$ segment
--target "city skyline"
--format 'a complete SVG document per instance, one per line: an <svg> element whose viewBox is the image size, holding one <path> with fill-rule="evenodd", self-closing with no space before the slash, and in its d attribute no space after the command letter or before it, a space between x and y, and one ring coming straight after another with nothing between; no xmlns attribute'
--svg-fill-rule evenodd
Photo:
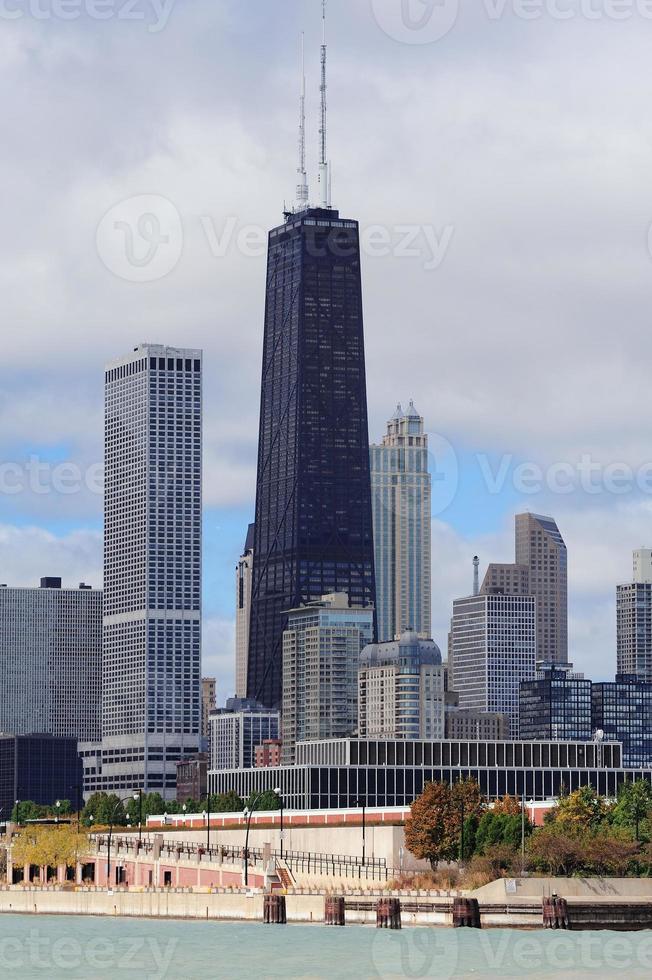
<svg viewBox="0 0 652 980"><path fill-rule="evenodd" d="M515 467L533 461L547 477L555 464L568 464L576 475L584 452L600 463L597 483L605 487L606 467L623 461L638 471L648 460L646 428L626 411L625 389L648 397L644 371L649 340L645 315L652 274L640 209L641 183L619 177L630 170L630 146L649 171L638 134L646 111L627 72L646 72L635 19L600 38L603 71L586 66L578 80L576 46L594 46L600 27L583 21L570 28L549 22L483 25L495 43L482 49L488 63L479 68L471 13L437 44L409 45L387 35L366 4L332 5L331 94L336 196L344 212L359 213L365 234L364 263L371 433L382 431L388 403L410 393L436 433L453 445L458 465L457 480L445 442L431 440L442 479L434 483L433 635L442 645L452 599L467 592L469 556L509 561L513 513L526 509L554 515L570 548L570 656L579 669L610 677L615 653L615 584L628 581L630 550L649 541L650 501L644 492L527 493ZM264 256L236 244L242 228L272 226L294 191L291 169L297 94L293 30L307 29L309 104L314 117L318 89L314 4L288 2L283 19L255 1L244 18L231 3L176 10L164 30L150 36L143 25L102 24L89 46L87 23L6 22L8 85L24 98L28 63L52 89L55 104L70 110L72 99L103 101L102 127L93 119L90 135L56 139L57 129L71 135L62 116L41 117L38 105L23 106L30 132L22 130L20 103L7 133L8 197L20 202L26 173L30 176L29 206L6 219L22 231L8 255L7 319L18 327L9 336L0 415L3 458L24 473L34 455L51 489L53 468L71 462L86 478L101 459L100 364L150 335L157 341L205 348L213 371L206 404L206 671L218 674L220 697L233 688L233 571L253 509L256 428L260 311ZM101 496L85 487L82 493L13 491L0 497L0 564L10 585L30 585L41 571L101 586ZM107 211L144 190L172 202L184 219L185 248L177 269L149 284L120 278L97 253L96 234ZM124 119L125 89L108 84L107 66L126 42L140 54L133 61L163 83L142 91L141 76L128 70L122 84L142 94L143 107ZM425 227L442 237L447 226L455 229L443 263L427 270ZM630 336L615 367L607 338L625 305ZM90 63L83 87L52 70L65 48L76 72ZM606 163L599 172L577 164L571 133L584 133L587 158ZM402 258L399 226L420 232L417 256ZM380 144L370 122L380 110L396 137ZM50 147L48 161L37 160L28 134L39 130ZM349 96L353 68L372 80L358 89L355 114ZM551 87L532 75L523 51L535 54ZM315 123L310 124L308 169L315 188ZM193 71L185 71L179 37L192 43ZM374 225L390 236L391 246L369 245ZM174 89L160 75L162 64L176 65ZM564 96L572 70L577 96L572 107ZM526 353L539 335L547 340L535 359ZM476 113L488 120L485 138L477 138ZM396 358L398 327L411 343ZM403 115L395 108L397 92L412 111ZM207 225L225 249L209 247ZM225 241L230 218L235 218L233 242ZM262 48L280 52L273 59L260 58ZM254 95L268 92L264 113ZM430 98L434 79L443 99ZM128 160L114 147L130 145ZM214 96L229 89L229 104ZM94 342L79 344L84 329Z"/></svg>

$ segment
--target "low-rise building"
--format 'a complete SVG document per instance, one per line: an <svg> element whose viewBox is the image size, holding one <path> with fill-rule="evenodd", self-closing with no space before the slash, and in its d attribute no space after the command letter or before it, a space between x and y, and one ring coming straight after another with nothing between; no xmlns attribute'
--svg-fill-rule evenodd
<svg viewBox="0 0 652 980"><path fill-rule="evenodd" d="M200 801L206 797L208 784L207 777L209 759L207 753L199 753L194 757L181 760L177 763L177 792L176 796L177 802L183 803L189 800Z"/></svg>
<svg viewBox="0 0 652 980"><path fill-rule="evenodd" d="M447 708L445 719L445 737L450 740L459 741L502 741L509 739L509 719L507 715L500 713L483 712L475 709L466 709L452 706Z"/></svg>
<svg viewBox="0 0 652 980"><path fill-rule="evenodd" d="M265 741L262 745L256 746L254 768L267 768L281 766L282 741L279 739L270 739Z"/></svg>

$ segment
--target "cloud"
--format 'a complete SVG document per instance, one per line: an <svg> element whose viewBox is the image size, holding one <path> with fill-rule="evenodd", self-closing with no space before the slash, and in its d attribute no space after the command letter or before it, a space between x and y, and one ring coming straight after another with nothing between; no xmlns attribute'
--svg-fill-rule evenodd
<svg viewBox="0 0 652 980"><path fill-rule="evenodd" d="M102 536L98 532L79 530L60 536L38 527L27 527L21 528L0 524L0 577L6 585L31 587L39 585L40 577L50 576L62 578L64 587L75 587L82 581L98 589L102 584Z"/></svg>
<svg viewBox="0 0 652 980"><path fill-rule="evenodd" d="M334 195L343 213L394 232L402 224L455 230L441 267L427 272L422 257L363 255L370 435L377 440L396 401L414 397L429 430L445 435L460 453L469 449L549 464L591 453L602 462L649 462L652 263L646 238L652 217L652 147L648 139L649 39L636 16L628 22L491 19L467 3L449 36L429 46L397 43L375 24L368 1L332 5L329 92L330 149L334 160ZM205 350L205 502L215 508L253 508L266 260L241 248L239 234L250 224L264 231L279 221L296 183L297 66L293 36L307 28L311 180L315 174L319 27L314 3L289 0L280 7L265 0L198 0L176 5L166 29L152 35L143 23L20 19L2 24L0 78L12 101L4 121L0 174L4 195L0 266L4 330L0 386L0 462L55 448L82 468L102 458L103 363L144 340L201 347ZM569 543L571 566L571 643L579 659L606 672L613 650L613 588L629 571L630 549L649 537L650 512L636 494L601 500L551 498L544 493L529 503L555 514ZM91 527L102 515L98 498L30 495L17 501L0 496L0 522L30 526L10 529L1 552L5 578L32 583L53 564L73 580L97 577L101 566L96 532L53 536L62 519ZM176 205L183 222L183 250L177 267L160 281L140 284L121 280L104 266L96 249L96 228L107 210L127 197L159 194ZM444 646L451 599L469 589L472 554L510 558L512 499L497 507L480 493L436 524L433 569L436 637ZM207 653L230 688L228 621L214 621L207 634ZM206 221L221 239L233 219L236 231L222 255L212 251ZM237 555L206 554L206 563L228 562L228 577Z"/></svg>

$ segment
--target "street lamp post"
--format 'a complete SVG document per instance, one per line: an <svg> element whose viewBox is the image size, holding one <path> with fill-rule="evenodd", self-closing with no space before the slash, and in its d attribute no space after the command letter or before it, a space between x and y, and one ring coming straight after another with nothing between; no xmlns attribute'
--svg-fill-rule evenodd
<svg viewBox="0 0 652 980"><path fill-rule="evenodd" d="M263 794L259 793L252 798L250 808L245 807L244 814L247 819L247 823L244 854L244 881L245 887L248 887L248 848L250 828L252 816L258 802Z"/></svg>
<svg viewBox="0 0 652 980"><path fill-rule="evenodd" d="M357 800L357 805L362 807L362 866L366 867L366 800Z"/></svg>
<svg viewBox="0 0 652 980"><path fill-rule="evenodd" d="M142 842L142 787L132 794L134 801L138 800L139 807L138 826L138 836L139 846Z"/></svg>
<svg viewBox="0 0 652 980"><path fill-rule="evenodd" d="M210 828L211 806L211 793L207 793L207 805L206 816L207 838L207 852L210 852Z"/></svg>
<svg viewBox="0 0 652 980"><path fill-rule="evenodd" d="M59 816L61 804L61 800L56 800L55 804L56 810L56 822L58 825L59 821Z"/></svg>
<svg viewBox="0 0 652 980"><path fill-rule="evenodd" d="M275 792L278 797L280 801L280 855L282 861L283 859L283 852L284 830L284 801L281 792L280 788L276 788Z"/></svg>
<svg viewBox="0 0 652 980"><path fill-rule="evenodd" d="M130 800L133 797L126 797L123 799L118 799L115 804L112 811L109 826L107 857L107 891L111 891L111 845L114 822L118 806ZM91 815L91 820L93 819Z"/></svg>

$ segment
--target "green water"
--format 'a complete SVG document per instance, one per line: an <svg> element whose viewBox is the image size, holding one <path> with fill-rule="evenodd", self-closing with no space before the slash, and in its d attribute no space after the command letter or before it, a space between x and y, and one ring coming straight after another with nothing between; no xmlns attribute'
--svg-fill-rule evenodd
<svg viewBox="0 0 652 980"><path fill-rule="evenodd" d="M533 977L604 977L649 978L652 973L652 933L573 933L503 930L406 929L395 933L360 927L291 926L69 917L4 915L0 919L0 978L64 980L192 980L278 978L338 978L345 980L435 978Z"/></svg>

